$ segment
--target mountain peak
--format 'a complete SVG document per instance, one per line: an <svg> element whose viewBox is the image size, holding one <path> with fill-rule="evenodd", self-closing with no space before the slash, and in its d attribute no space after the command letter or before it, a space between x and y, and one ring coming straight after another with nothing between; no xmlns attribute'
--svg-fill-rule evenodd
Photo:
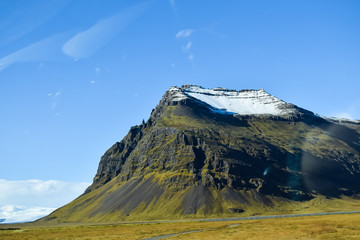
<svg viewBox="0 0 360 240"><path fill-rule="evenodd" d="M206 88L196 85L184 85L181 87L171 87L169 91L172 97L172 101L177 102L187 99L191 99L199 101L209 107L209 109L218 114L243 115L260 115L285 116L294 115L299 112L299 108L292 104L287 103L270 94L263 89L247 89L239 90L227 89L219 87L212 89Z"/></svg>

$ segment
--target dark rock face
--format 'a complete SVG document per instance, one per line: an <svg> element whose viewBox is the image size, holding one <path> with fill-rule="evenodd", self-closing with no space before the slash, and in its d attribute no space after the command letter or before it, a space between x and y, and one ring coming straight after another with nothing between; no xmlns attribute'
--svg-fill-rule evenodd
<svg viewBox="0 0 360 240"><path fill-rule="evenodd" d="M96 176L95 176L93 185L88 188L85 193L90 191L93 189L103 185L110 181L112 179L119 175L127 159L131 153L135 148L142 136L142 131L143 126L136 126L131 128L127 136L120 142L115 143L101 158ZM130 174L129 172L126 176ZM126 179L127 181L130 177Z"/></svg>

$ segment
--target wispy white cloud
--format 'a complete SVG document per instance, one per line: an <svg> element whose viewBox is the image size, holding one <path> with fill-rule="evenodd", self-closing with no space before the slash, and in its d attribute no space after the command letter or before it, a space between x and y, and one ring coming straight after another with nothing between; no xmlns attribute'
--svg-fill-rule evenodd
<svg viewBox="0 0 360 240"><path fill-rule="evenodd" d="M125 9L117 14L103 20L82 32L78 32L72 31L56 34L32 43L20 49L18 49L5 56L0 59L0 72L13 64L19 62L50 61L69 60L69 56L73 58L76 61L82 58L86 58L92 55L118 35L126 27L135 19L139 16L149 7L151 2L143 2Z"/></svg>
<svg viewBox="0 0 360 240"><path fill-rule="evenodd" d="M53 93L48 93L48 96L51 97L52 97L51 105L51 109L54 110L55 110L58 104L59 99L58 97L62 94L62 90L60 88L57 92Z"/></svg>
<svg viewBox="0 0 360 240"><path fill-rule="evenodd" d="M26 36L33 31L43 24L48 22L51 18L55 16L65 7L71 2L69 0L61 1L31 1L31 4L23 2L20 5L20 2L15 3L15 7L6 7L6 4L3 5L4 1L1 2L2 8L1 18L0 25L1 32L0 39L0 48L8 44L18 40Z"/></svg>
<svg viewBox="0 0 360 240"><path fill-rule="evenodd" d="M192 42L190 40L187 44L182 47L183 51L185 51L185 52L189 50L190 50L191 46L192 46Z"/></svg>
<svg viewBox="0 0 360 240"><path fill-rule="evenodd" d="M144 12L149 6L149 2L145 2L138 4L134 5L122 11L117 14L103 20L94 25L88 29L75 35L68 41L63 45L62 50L65 54L72 57L76 59L86 58L92 55L109 42L113 39L120 33L134 20Z"/></svg>
<svg viewBox="0 0 360 240"><path fill-rule="evenodd" d="M350 113L343 112L335 114L335 117L338 118L348 119L352 120L354 119Z"/></svg>
<svg viewBox="0 0 360 240"><path fill-rule="evenodd" d="M185 38L190 37L193 32L195 32L195 30L193 29L184 29L180 31L174 36L177 38Z"/></svg>
<svg viewBox="0 0 360 240"><path fill-rule="evenodd" d="M8 55L0 59L0 71L1 71L13 64L19 62L23 62L46 61L50 61L65 60L66 58L61 51L61 46L66 40L69 36L69 33L64 33L60 34L57 34L39 41L31 44Z"/></svg>
<svg viewBox="0 0 360 240"><path fill-rule="evenodd" d="M100 75L101 69L98 67L95 68L96 75Z"/></svg>
<svg viewBox="0 0 360 240"><path fill-rule="evenodd" d="M54 95L55 98L59 96L61 93L61 89L57 91Z"/></svg>
<svg viewBox="0 0 360 240"><path fill-rule="evenodd" d="M177 11L177 8L175 0L169 0L170 5L174 11Z"/></svg>
<svg viewBox="0 0 360 240"><path fill-rule="evenodd" d="M188 41L187 44L182 46L182 51L187 54L188 58L189 61L193 61L194 57L194 54L188 52L191 48L193 43L191 42L193 41ZM192 29L183 29L176 34L176 38L187 38L191 36L191 34L196 30Z"/></svg>
<svg viewBox="0 0 360 240"><path fill-rule="evenodd" d="M360 101L352 100L354 101L349 102L346 104L340 109L334 109L332 113L326 114L329 116L333 116L337 118L343 118L347 119L354 120L360 119L359 117Z"/></svg>
<svg viewBox="0 0 360 240"><path fill-rule="evenodd" d="M92 84L95 84L95 81L93 80L89 82Z"/></svg>
<svg viewBox="0 0 360 240"><path fill-rule="evenodd" d="M203 29L203 31L209 34L214 35L221 38L225 39L229 39L229 37L221 33L214 29L222 29L221 23L222 24L223 22L222 21L218 21L216 22L215 22L209 25Z"/></svg>

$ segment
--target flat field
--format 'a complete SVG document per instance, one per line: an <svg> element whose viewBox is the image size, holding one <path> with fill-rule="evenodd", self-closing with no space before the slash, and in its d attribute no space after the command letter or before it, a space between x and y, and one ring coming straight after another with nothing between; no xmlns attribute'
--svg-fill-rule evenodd
<svg viewBox="0 0 360 240"><path fill-rule="evenodd" d="M108 239L143 239L165 235L175 234L164 239L360 239L360 214L341 214L339 215L313 216L270 219L228 221L216 222L198 222L194 221L180 222L148 223L125 223L94 225L88 224L84 225L80 224L47 225L22 224L4 225L0 225L0 239L4 240L11 239Z"/></svg>

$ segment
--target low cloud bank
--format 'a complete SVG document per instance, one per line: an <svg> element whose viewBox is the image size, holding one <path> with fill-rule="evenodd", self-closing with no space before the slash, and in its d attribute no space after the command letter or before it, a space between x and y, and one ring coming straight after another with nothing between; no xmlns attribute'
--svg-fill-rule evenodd
<svg viewBox="0 0 360 240"><path fill-rule="evenodd" d="M85 182L80 183L66 182L55 180L31 180L9 181L4 179L0 179L0 223L7 223L32 221L42 217L52 212L57 208L62 206L71 201L83 193L90 184Z"/></svg>

